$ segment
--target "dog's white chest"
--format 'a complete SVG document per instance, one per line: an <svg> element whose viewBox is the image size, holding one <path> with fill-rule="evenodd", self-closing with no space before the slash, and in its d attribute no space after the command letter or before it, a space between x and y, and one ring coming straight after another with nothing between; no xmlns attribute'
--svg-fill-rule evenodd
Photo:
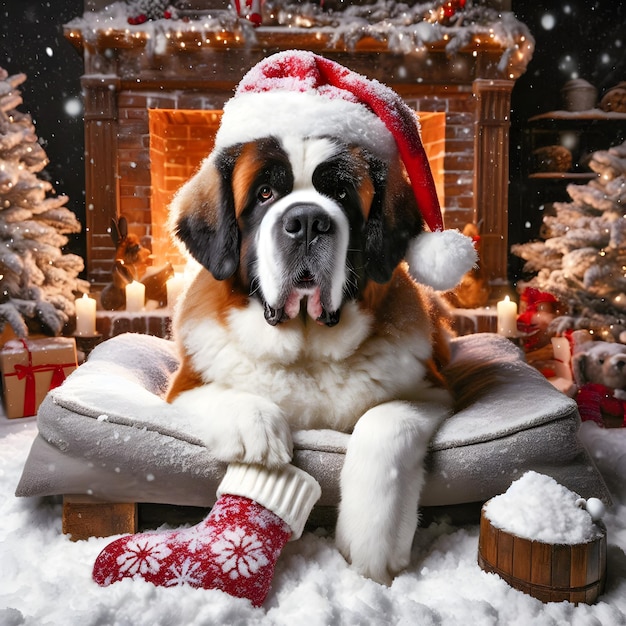
<svg viewBox="0 0 626 626"><path fill-rule="evenodd" d="M227 327L209 321L187 327L185 345L189 346L195 368L201 372L206 383L218 383L226 387L262 396L278 404L284 412L294 429L311 428L329 428L348 431L367 409L384 401L399 399L417 399L424 385L425 361L430 355L429 337L376 337L371 334L371 319L355 305L347 305L342 312L342 323L332 328L308 325L305 329L300 325L272 327L263 321L261 307L254 304L247 309L233 312Z"/></svg>

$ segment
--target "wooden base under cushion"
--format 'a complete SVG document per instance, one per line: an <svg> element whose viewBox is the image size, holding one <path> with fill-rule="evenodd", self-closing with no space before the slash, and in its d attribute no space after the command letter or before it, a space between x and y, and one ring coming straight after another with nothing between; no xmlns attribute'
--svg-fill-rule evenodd
<svg viewBox="0 0 626 626"><path fill-rule="evenodd" d="M104 537L118 534L135 533L138 529L138 518L137 503L115 503L107 502L86 496L64 496L63 500L62 533L69 535L72 541L82 540L91 537Z"/></svg>
<svg viewBox="0 0 626 626"><path fill-rule="evenodd" d="M188 506L148 503L114 503L84 495L65 495L63 499L63 532L69 535L72 542L93 537L102 537L155 529L164 524L173 527L196 524L203 520L210 511L209 507ZM420 526L425 527L432 523L444 520L448 523L463 525L479 523L481 503L468 503L464 504L420 508ZM322 528L332 532L336 526L337 506L317 506L313 508L306 526L311 530Z"/></svg>

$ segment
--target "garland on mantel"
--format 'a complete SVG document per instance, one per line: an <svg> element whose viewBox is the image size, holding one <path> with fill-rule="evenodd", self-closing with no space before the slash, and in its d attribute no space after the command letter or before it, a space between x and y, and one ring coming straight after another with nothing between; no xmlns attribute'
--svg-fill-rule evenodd
<svg viewBox="0 0 626 626"><path fill-rule="evenodd" d="M126 0L129 9L128 24L135 25L160 19L173 19L186 14L197 15L199 11L184 10L184 0L174 4L169 0ZM417 5L419 17L432 23L452 24L456 21L457 13L463 10L468 4L467 0L446 0L444 2L422 3ZM239 16L249 19L251 15L258 14L261 21L252 20L256 25L260 25L263 18L272 20L275 13L283 3L269 0L244 0L243 6L239 0L231 0L231 7ZM355 7L349 3L337 10L330 8L324 0L318 3L298 2L286 6L288 12L294 15L298 15L302 7L307 20L311 18L311 9L318 9L317 14L323 13L327 15L348 13ZM373 13L380 13L380 6L371 11L372 4L366 5L363 11L358 12L366 18ZM402 12L406 15L408 5L402 4Z"/></svg>
<svg viewBox="0 0 626 626"><path fill-rule="evenodd" d="M400 53L422 52L432 43L445 42L447 52L451 54L468 45L494 44L506 50L500 64L503 70L511 59L511 55L517 55L514 64L525 66L532 56L534 41L527 27L510 12L500 12L474 0L436 0L411 4L390 0L378 0L372 4L348 4L344 9L336 9L321 3L273 0L233 0L229 9L186 10L163 0L130 0L111 4L99 12L89 12L65 25L71 32L88 40L105 31L114 31L130 38L144 35L154 41L165 36L171 42L190 32L200 34L208 39L220 33L235 33L237 41L255 42L255 26L261 25L262 29L285 28L319 33L330 38L330 46L352 49L363 39L369 38L386 43L390 51Z"/></svg>
<svg viewBox="0 0 626 626"><path fill-rule="evenodd" d="M290 27L329 28L333 31L333 45L344 44L350 50L362 39L367 37L386 42L392 51L406 53L423 51L428 43L446 40L448 53L452 54L478 38L500 44L503 48L520 51L529 45L531 55L534 42L526 26L517 20L512 13L502 12L468 0L435 1L411 5L393 0L378 0L373 4L351 4L341 11L326 11L318 5L309 3L297 4L267 3L266 7L271 13L266 23Z"/></svg>

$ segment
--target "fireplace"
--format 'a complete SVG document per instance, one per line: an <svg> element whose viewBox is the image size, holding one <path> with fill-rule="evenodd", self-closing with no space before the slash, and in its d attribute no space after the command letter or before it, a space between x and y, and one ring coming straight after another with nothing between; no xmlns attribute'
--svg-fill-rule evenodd
<svg viewBox="0 0 626 626"><path fill-rule="evenodd" d="M250 42L238 31L225 29L209 37L193 27L193 22L160 24L156 38L154 26L123 27L119 22L105 25L91 19L66 25L66 36L84 55L85 73L82 79L85 105L87 236L87 272L95 289L109 281L114 248L109 232L111 219L126 216L131 232L151 240L155 262L180 262L164 228L168 201L179 186L187 179L210 150L224 104L245 72L266 55L282 50L299 48L313 50L394 88L420 116L423 141L433 169L447 228L463 228L468 222L480 225L484 265L493 286L507 284L508 179L510 94L516 80L524 71L532 53L532 39L522 27L513 53L492 33L473 30L470 39L451 53L447 37L406 53L391 49L387 43L366 36L350 46L336 43L327 29L315 32L307 28L259 27Z"/></svg>

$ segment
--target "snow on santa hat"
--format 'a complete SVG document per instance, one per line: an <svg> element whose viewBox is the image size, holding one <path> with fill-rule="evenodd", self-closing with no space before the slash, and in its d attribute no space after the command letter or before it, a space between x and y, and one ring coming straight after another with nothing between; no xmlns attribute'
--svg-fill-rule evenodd
<svg viewBox="0 0 626 626"><path fill-rule="evenodd" d="M300 135L312 137L335 136L364 147L383 160L389 160L398 152L406 170L421 214L431 232L421 234L410 243L406 256L411 272L416 280L440 290L451 289L476 262L476 252L471 240L456 230L443 231L443 220L432 174L420 137L417 116L393 90L377 81L358 74L337 63L309 51L292 50L272 55L254 66L239 83L234 96L225 104L221 125L215 139L215 149L219 149L272 135L280 138L295 128Z"/></svg>

